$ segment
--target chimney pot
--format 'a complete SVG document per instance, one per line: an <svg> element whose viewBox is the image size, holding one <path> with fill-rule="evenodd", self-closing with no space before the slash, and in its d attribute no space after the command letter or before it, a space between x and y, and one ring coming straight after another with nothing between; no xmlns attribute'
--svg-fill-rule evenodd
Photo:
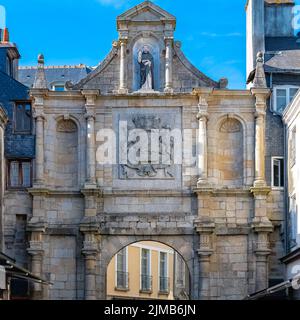
<svg viewBox="0 0 300 320"><path fill-rule="evenodd" d="M8 28L5 28L3 31L3 38L2 36L3 42L9 42L9 33Z"/></svg>

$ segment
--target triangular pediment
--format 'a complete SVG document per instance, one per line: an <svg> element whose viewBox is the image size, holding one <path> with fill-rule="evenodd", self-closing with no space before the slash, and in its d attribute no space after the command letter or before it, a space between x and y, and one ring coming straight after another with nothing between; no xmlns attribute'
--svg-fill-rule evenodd
<svg viewBox="0 0 300 320"><path fill-rule="evenodd" d="M127 11L121 15L117 18L118 23L120 22L129 21L136 22L161 21L167 21L171 23L176 23L176 18L158 6L149 1L146 1Z"/></svg>

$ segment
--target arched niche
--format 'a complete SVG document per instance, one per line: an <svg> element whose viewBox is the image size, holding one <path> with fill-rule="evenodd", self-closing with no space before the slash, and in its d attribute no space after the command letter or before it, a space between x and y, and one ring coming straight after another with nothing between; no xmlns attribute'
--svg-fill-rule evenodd
<svg viewBox="0 0 300 320"><path fill-rule="evenodd" d="M75 122L71 120L62 120L57 121L56 132L56 137L55 160L55 184L57 187L68 188L76 188L78 184L78 130L77 126Z"/></svg>
<svg viewBox="0 0 300 320"><path fill-rule="evenodd" d="M216 161L219 171L219 181L221 185L228 187L238 187L243 185L244 175L244 140L243 127L241 122L235 118L228 117L222 120L220 124L218 132L217 161Z"/></svg>
<svg viewBox="0 0 300 320"><path fill-rule="evenodd" d="M144 36L137 39L134 43L132 50L132 54L133 62L132 60L133 72L133 82L132 80L133 91L138 91L140 88L140 66L138 60L138 52L144 48L144 46L147 46L154 59L154 90L159 91L161 87L160 70L161 69L160 48L159 42L156 38L151 36L145 37Z"/></svg>

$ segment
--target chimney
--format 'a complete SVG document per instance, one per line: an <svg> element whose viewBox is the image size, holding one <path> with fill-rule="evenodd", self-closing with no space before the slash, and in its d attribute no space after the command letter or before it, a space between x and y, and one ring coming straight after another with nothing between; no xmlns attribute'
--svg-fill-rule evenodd
<svg viewBox="0 0 300 320"><path fill-rule="evenodd" d="M8 28L6 28L3 30L2 41L7 43L8 41L9 43L9 33Z"/></svg>

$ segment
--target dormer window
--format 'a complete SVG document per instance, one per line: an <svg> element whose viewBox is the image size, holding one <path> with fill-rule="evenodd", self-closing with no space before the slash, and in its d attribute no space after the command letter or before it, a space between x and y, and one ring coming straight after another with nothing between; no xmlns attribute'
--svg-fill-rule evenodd
<svg viewBox="0 0 300 320"><path fill-rule="evenodd" d="M13 63L9 57L8 55L6 58L6 65L7 71L6 69L7 75L8 75L12 77L13 75Z"/></svg>
<svg viewBox="0 0 300 320"><path fill-rule="evenodd" d="M62 92L65 91L65 83L53 83L51 86L51 90L54 91Z"/></svg>
<svg viewBox="0 0 300 320"><path fill-rule="evenodd" d="M300 87L294 86L276 86L274 87L273 96L273 111L279 114L283 114L282 113L286 107L293 99L297 92L299 88Z"/></svg>
<svg viewBox="0 0 300 320"><path fill-rule="evenodd" d="M14 132L18 134L31 134L32 116L31 107L31 103L29 102L18 102L15 104L14 117Z"/></svg>

